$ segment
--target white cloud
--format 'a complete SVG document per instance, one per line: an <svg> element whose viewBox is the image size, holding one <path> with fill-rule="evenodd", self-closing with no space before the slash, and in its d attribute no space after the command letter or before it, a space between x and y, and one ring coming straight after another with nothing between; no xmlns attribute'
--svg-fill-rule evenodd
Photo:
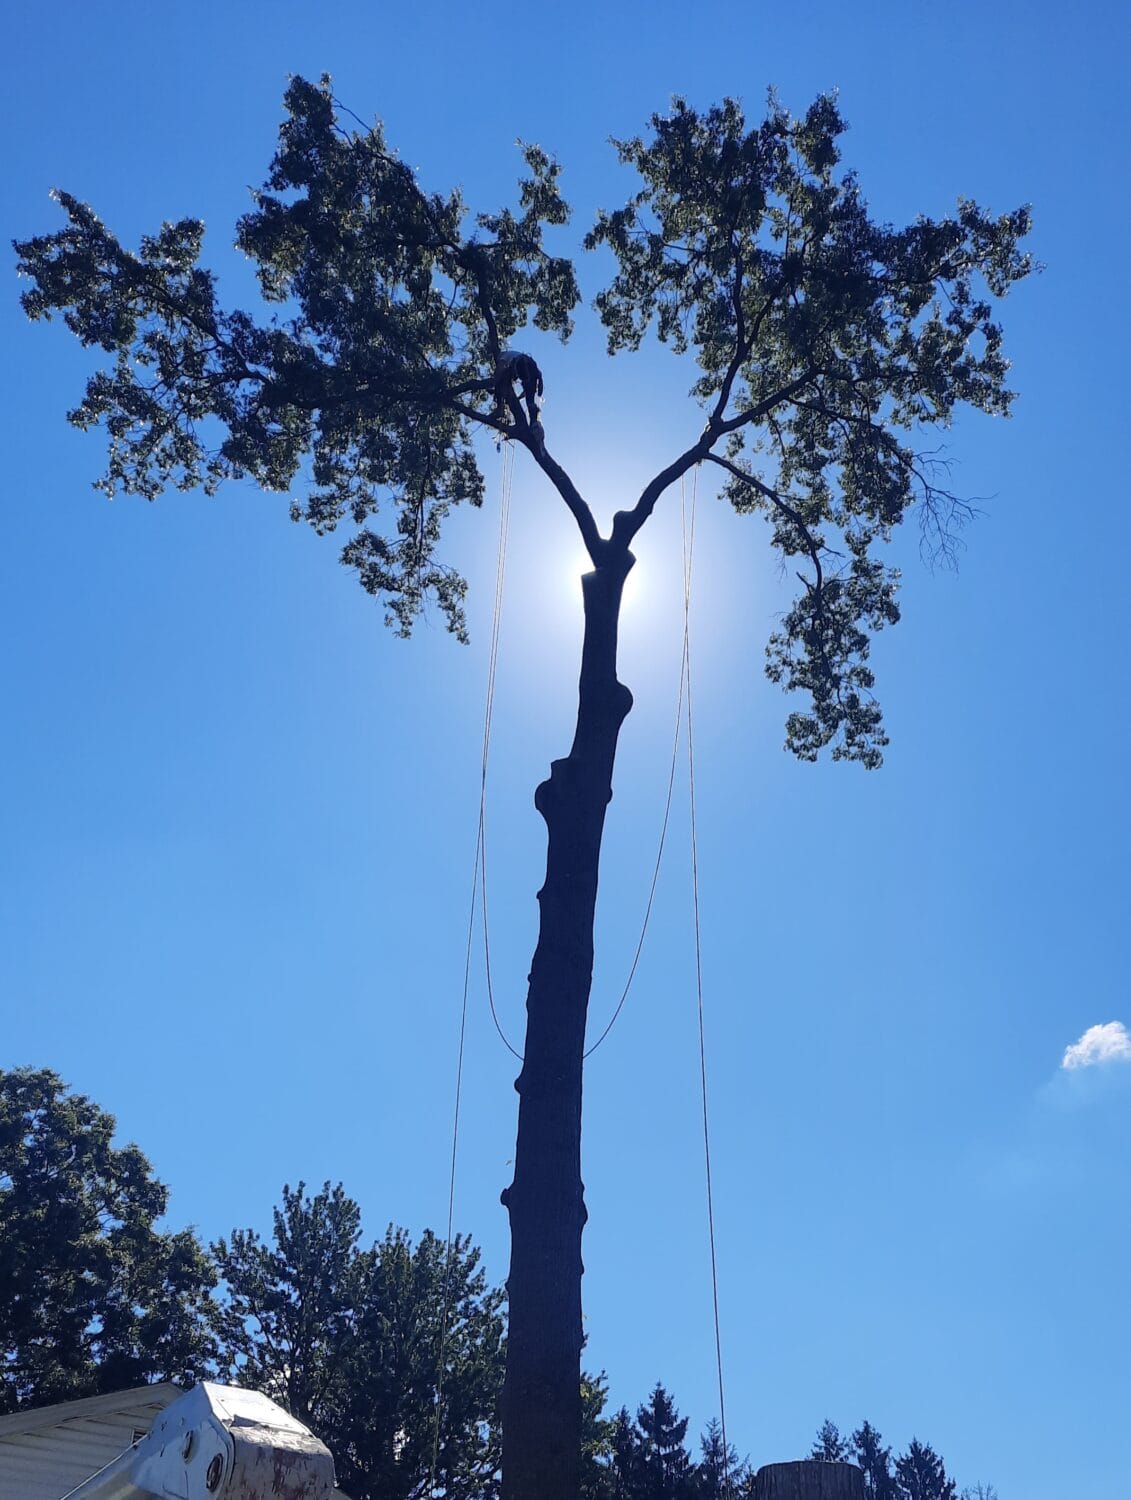
<svg viewBox="0 0 1131 1500"><path fill-rule="evenodd" d="M1071 1071L1114 1062L1131 1062L1131 1035L1124 1024L1118 1021L1111 1021L1089 1027L1076 1042L1068 1046L1062 1058L1061 1069Z"/></svg>

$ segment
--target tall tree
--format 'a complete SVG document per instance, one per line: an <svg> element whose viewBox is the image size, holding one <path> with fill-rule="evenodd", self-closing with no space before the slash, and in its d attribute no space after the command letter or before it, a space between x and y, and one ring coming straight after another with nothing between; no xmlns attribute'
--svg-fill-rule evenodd
<svg viewBox="0 0 1131 1500"><path fill-rule="evenodd" d="M1025 210L994 218L964 199L954 216L893 228L873 222L854 176L837 170L843 119L828 96L794 119L773 99L764 122L749 128L736 101L700 113L682 101L618 151L640 183L623 207L601 215L585 243L613 252L615 275L596 303L612 351L637 347L649 329L697 361L702 426L601 534L589 504L550 447L533 397L514 388L503 347L525 323L567 337L579 292L571 261L547 252L544 230L567 219L556 162L529 146L517 205L467 219L461 197L424 192L380 130L343 127L328 84L293 80L269 180L237 231L237 246L254 261L273 320L220 309L213 277L198 264L204 226L192 219L165 225L132 253L81 202L59 193L68 227L17 246L32 319L59 313L80 339L112 356L70 418L80 426L106 425L111 453L103 487L152 497L168 485L213 489L227 476L248 475L269 489L287 489L308 456L314 484L292 511L320 532L348 529L342 555L403 634L430 596L462 636L464 581L437 550L450 506L483 498L473 434L504 436L527 451L573 516L593 566L583 581L584 630L575 739L534 795L549 836L538 940L530 973L514 1179L504 1195L512 1234L507 1372L503 1400L503 1479L507 1500L574 1500L579 1488L582 1234L585 1216L580 1168L582 1073L600 849L620 728L633 700L617 677L617 622L634 539L668 488L699 463L716 465L735 510L762 514L782 560L802 569L799 595L768 642L767 674L807 701L786 720L786 744L805 760L821 751L876 767L886 742L868 660L871 633L898 619L895 572L878 555L896 526L917 506L928 534L945 551L960 504L940 486L917 438L967 404L993 414L1008 410L1007 367L991 303L1028 272Z"/></svg>
<svg viewBox="0 0 1131 1500"><path fill-rule="evenodd" d="M502 1292L487 1286L476 1249L461 1236L448 1247L428 1231L414 1247L405 1231L392 1227L370 1249L359 1249L360 1210L339 1185L310 1196L301 1184L284 1188L269 1244L251 1230L236 1231L213 1247L225 1283L224 1366L231 1379L265 1391L310 1426L331 1447L344 1488L358 1500L404 1500L431 1494L435 1485L453 1500L495 1493L498 1464L498 1405L503 1365Z"/></svg>
<svg viewBox="0 0 1131 1500"><path fill-rule="evenodd" d="M70 1093L57 1073L27 1068L0 1072L0 1412L54 1402L179 1376L187 1367L206 1372L214 1354L210 1290L217 1280L212 1264L191 1230L165 1231L156 1227L167 1208L168 1194L137 1145L114 1145L115 1119L81 1094Z"/></svg>

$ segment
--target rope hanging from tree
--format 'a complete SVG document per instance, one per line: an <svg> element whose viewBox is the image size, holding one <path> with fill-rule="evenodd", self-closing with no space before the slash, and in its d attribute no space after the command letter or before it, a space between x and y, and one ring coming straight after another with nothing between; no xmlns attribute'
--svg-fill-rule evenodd
<svg viewBox="0 0 1131 1500"><path fill-rule="evenodd" d="M662 823L640 931L625 984L613 1013L594 1043L583 1054L588 1059L607 1038L622 1011L635 978L651 916L669 826L681 737L686 725L699 1063L714 1335L722 1444L723 1495L729 1500L730 1486L711 1162L702 968L690 638L690 605L699 466L693 472L689 512L685 480L681 480L681 512L683 623L680 673L671 758ZM482 920L486 985L491 1017L501 1041L518 1061L524 1060L504 1032L494 1001L487 898L486 825L486 794L508 542L514 454L510 442L502 443L500 519L481 754L479 808L464 963L454 1105L445 1253L445 1277L438 1351L434 1433L429 1494L435 1497L441 1432L444 1366L450 1309L454 1235L454 1209L462 1087L476 906L478 901Z"/></svg>

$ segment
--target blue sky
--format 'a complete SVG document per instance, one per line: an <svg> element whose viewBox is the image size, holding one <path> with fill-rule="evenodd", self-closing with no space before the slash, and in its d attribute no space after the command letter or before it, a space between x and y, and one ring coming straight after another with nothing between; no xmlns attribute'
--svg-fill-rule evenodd
<svg viewBox="0 0 1131 1500"><path fill-rule="evenodd" d="M1127 1491L1131 1062L1116 1030L1092 1036L1080 1067L1061 1059L1093 1027L1131 1020L1126 971L1126 480L1126 13L1114 4L874 5L471 7L69 4L45 22L17 9L6 14L4 237L55 229L52 185L87 199L126 240L186 213L206 218L208 257L232 300L248 292L230 230L267 168L287 73L333 73L336 92L362 116L378 115L422 182L494 208L512 193L520 135L560 156L575 235L632 189L606 139L635 132L678 91L700 105L737 93L755 117L771 82L794 109L834 86L852 127L844 151L880 219L947 212L960 192L1000 211L1031 201L1043 271L1003 309L1018 405L1009 423L968 415L946 437L957 489L985 499L958 574L930 574L905 536L904 619L874 653L892 742L883 771L793 764L780 749L787 703L762 677L762 644L787 596L757 520L729 515L702 481L693 607L703 938L728 1429L757 1463L800 1455L823 1417L934 1441L961 1483L992 1479L1004 1500L1113 1500ZM0 920L0 1064L48 1064L115 1114L173 1188L171 1219L209 1237L268 1219L283 1181L342 1179L377 1235L387 1222L442 1228L498 510L499 462L488 449L489 505L453 520L449 553L471 577L473 646L462 650L433 622L403 645L336 560L336 547L287 522L285 500L245 490L108 504L91 491L103 446L64 425L89 364L62 329L23 323L13 280L0 308L7 443L2 611L7 757ZM680 789L649 942L625 1013L586 1074L586 1363L608 1370L614 1401L636 1402L661 1378L699 1428L716 1409L699 1110L685 790ZM531 791L569 741L580 621L571 522L540 476L517 464L489 794L492 941L499 1009L518 1035L544 854ZM626 619L621 674L637 698L623 737L603 869L594 1018L615 1004L639 926L666 786L679 666L679 496L670 494L638 544L638 595ZM698 430L689 368L658 348L610 362L592 315L565 349L540 342L551 447L606 517ZM501 1281L516 1096L475 975L456 1211ZM596 257L581 269L590 296L609 269Z"/></svg>

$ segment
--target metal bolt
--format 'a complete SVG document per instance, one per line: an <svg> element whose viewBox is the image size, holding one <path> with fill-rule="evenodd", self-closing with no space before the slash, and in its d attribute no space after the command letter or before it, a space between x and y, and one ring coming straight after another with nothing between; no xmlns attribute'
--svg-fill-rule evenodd
<svg viewBox="0 0 1131 1500"><path fill-rule="evenodd" d="M216 1455L211 1461L206 1472L205 1481L206 1487L209 1492L215 1492L219 1487L223 1473L223 1459L221 1455Z"/></svg>

